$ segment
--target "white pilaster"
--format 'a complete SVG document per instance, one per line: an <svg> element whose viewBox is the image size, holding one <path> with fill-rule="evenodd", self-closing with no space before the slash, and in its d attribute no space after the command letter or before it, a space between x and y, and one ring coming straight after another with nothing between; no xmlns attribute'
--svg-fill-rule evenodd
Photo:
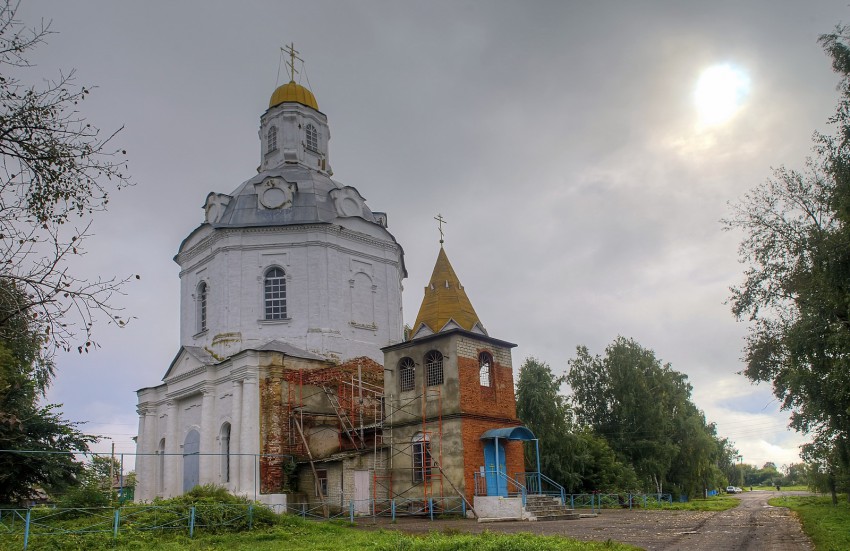
<svg viewBox="0 0 850 551"><path fill-rule="evenodd" d="M154 481L153 476L150 476L148 470L150 464L145 454L151 447L151 443L147 441L145 430L146 410L146 406L140 406L136 409L139 416L139 422L137 436L135 464L135 469L137 477L137 485L135 495L135 501L146 501L150 499L149 495Z"/></svg>
<svg viewBox="0 0 850 551"><path fill-rule="evenodd" d="M242 381L233 381L231 437L230 441L231 449L231 457L230 461L231 477L230 486L231 492L235 494L242 491L241 476L240 466L242 461L241 427L242 411Z"/></svg>
<svg viewBox="0 0 850 551"><path fill-rule="evenodd" d="M176 400L170 400L167 404L167 434L165 448L166 456L164 462L165 468L164 479L165 485L163 493L165 497L170 497L182 494L182 482L180 477L182 470L182 457L181 453L182 435L179 429L179 409Z"/></svg>
<svg viewBox="0 0 850 551"><path fill-rule="evenodd" d="M257 379L249 375L243 380L242 395L242 407L240 437L240 450L242 454L240 462L240 482L242 492L252 497L258 493L257 480L258 456L245 454L259 454L259 430L258 426L259 416L259 400Z"/></svg>
<svg viewBox="0 0 850 551"><path fill-rule="evenodd" d="M220 458L214 454L218 452L216 448L216 436L218 432L215 421L215 390L213 385L208 385L203 388L200 441L200 454L199 463L200 469L199 478L200 484L217 484L219 480L216 468Z"/></svg>

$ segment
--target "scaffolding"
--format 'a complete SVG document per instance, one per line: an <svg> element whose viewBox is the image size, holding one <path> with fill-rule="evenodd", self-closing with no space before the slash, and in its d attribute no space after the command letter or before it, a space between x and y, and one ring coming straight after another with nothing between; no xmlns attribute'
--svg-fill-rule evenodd
<svg viewBox="0 0 850 551"><path fill-rule="evenodd" d="M287 384L287 399L283 411L286 418L281 424L284 453L309 461L313 475L317 481L315 459L309 449L307 430L312 418L335 418L338 426L339 451L370 453L372 514L389 513L388 504L395 498L409 500L411 511L431 512L426 507L442 503L444 495L442 394L439 387L425 387L419 395L398 402L385 399L383 383L384 373L383 366L365 358L358 358L339 365L316 369L283 369L283 379ZM393 419L400 414L418 418L423 441L422 460L417 466L413 459L415 443L409 439L393 441ZM316 491L324 505L327 497ZM436 404L429 417L428 404ZM315 396L320 396L323 407L319 406ZM412 482L402 484L401 477Z"/></svg>

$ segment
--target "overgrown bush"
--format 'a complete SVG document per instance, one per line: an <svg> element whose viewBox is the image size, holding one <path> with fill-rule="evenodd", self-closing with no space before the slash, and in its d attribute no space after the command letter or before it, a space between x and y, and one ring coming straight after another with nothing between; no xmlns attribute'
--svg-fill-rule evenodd
<svg viewBox="0 0 850 551"><path fill-rule="evenodd" d="M139 530L160 529L169 529L187 525L191 508L195 507L194 523L196 527L212 532L246 530L250 527L271 526L277 522L278 516L266 506L252 502L244 497L233 495L221 486L209 484L201 486L197 486L183 495L167 499L156 499L151 506L140 505L125 508L126 525L130 528Z"/></svg>
<svg viewBox="0 0 850 551"><path fill-rule="evenodd" d="M110 507L110 499L109 495L92 482L75 487L69 488L65 494L57 501L58 508L85 508Z"/></svg>

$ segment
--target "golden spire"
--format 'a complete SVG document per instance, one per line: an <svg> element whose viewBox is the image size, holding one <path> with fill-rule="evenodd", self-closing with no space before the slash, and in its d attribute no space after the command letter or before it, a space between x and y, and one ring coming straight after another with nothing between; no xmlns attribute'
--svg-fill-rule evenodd
<svg viewBox="0 0 850 551"><path fill-rule="evenodd" d="M483 333L483 327L444 250L441 246L435 266L429 284L425 289L424 297L413 328L414 334L418 331L423 323L432 331L436 333L443 329L449 321L453 321L464 330L473 331L477 324Z"/></svg>

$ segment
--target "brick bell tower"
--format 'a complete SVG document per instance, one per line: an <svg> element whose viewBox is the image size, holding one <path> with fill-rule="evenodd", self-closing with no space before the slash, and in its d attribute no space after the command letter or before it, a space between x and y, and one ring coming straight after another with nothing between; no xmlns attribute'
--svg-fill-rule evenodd
<svg viewBox="0 0 850 551"><path fill-rule="evenodd" d="M490 337L479 319L445 252L441 241L441 247L409 340L384 348L386 414L385 439L391 448L388 477L391 494L411 498L424 498L462 494L471 503L474 495L508 495L508 477L513 478L525 471L521 440L535 438L517 419L511 353L515 344Z"/></svg>

